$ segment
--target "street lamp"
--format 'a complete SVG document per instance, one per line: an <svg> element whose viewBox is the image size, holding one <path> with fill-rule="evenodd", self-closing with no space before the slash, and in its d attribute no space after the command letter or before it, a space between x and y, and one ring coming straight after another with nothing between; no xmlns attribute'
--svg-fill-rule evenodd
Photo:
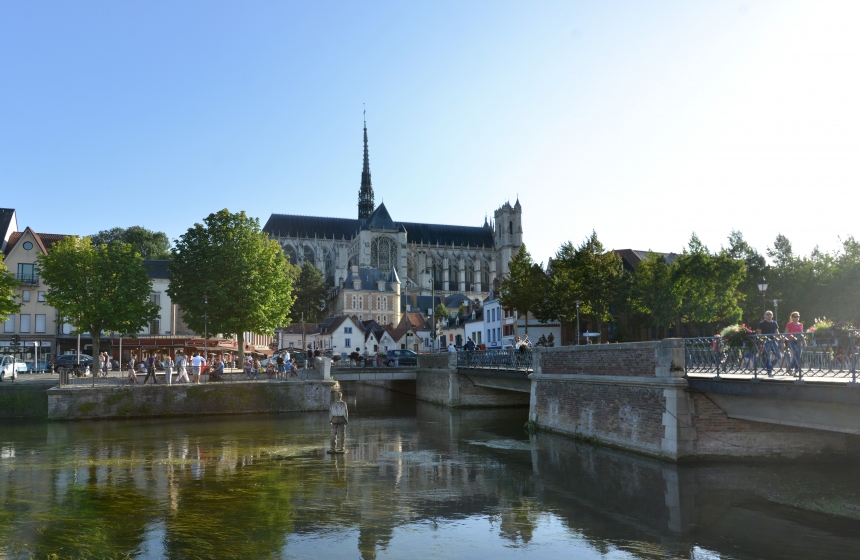
<svg viewBox="0 0 860 560"><path fill-rule="evenodd" d="M204 295L204 333L204 359L208 366L208 296Z"/></svg>
<svg viewBox="0 0 860 560"><path fill-rule="evenodd" d="M580 317L579 312L581 300L575 300L577 320L576 327L576 334L577 340L576 344L580 346L580 338L581 340L580 331Z"/></svg>
<svg viewBox="0 0 860 560"><path fill-rule="evenodd" d="M764 316L765 310L766 312L765 305L765 293L768 287L768 283L763 276L758 283L758 287L762 295L762 305L763 309L762 313Z"/></svg>
<svg viewBox="0 0 860 560"><path fill-rule="evenodd" d="M774 306L774 310L775 320L777 324L779 324L778 317L778 305L779 299L774 299L773 302Z"/></svg>

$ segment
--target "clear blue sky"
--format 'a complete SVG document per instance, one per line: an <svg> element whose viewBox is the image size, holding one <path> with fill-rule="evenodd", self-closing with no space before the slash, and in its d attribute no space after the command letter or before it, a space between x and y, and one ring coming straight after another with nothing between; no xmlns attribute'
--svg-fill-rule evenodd
<svg viewBox="0 0 860 560"><path fill-rule="evenodd" d="M361 172L362 102L367 104L371 165L377 204L384 200L395 220L478 225L506 200L520 199L524 209L524 239L537 261L546 261L564 240L581 241L594 228L607 247L679 251L694 231L714 250L737 228L761 251L782 231L800 252L837 247L839 235L858 234L856 196L860 167L860 1L840 2L337 2L3 2L0 9L0 206L17 208L20 222L42 232L85 234L117 226L144 225L176 237L213 210L243 210L265 222L271 212L354 217Z"/></svg>

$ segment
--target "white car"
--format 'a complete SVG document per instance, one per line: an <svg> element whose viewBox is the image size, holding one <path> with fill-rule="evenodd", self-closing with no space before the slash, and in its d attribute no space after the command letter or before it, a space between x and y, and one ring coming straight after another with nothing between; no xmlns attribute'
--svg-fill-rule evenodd
<svg viewBox="0 0 860 560"><path fill-rule="evenodd" d="M2 355L0 358L0 381L4 381L7 379L13 380L17 379L19 371L19 364L23 363L14 356L6 355ZM25 365L25 372L26 370L26 363Z"/></svg>

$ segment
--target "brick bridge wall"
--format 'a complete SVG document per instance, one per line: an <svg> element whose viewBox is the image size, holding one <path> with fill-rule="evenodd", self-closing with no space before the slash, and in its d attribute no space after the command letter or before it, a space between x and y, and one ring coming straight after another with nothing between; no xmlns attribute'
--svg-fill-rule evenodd
<svg viewBox="0 0 860 560"><path fill-rule="evenodd" d="M652 342L534 349L530 418L542 429L579 437L592 438L606 444L671 460L711 457L759 457L774 456L793 457L808 455L851 453L851 435L731 418L703 393L690 391L684 375L684 343L681 338Z"/></svg>

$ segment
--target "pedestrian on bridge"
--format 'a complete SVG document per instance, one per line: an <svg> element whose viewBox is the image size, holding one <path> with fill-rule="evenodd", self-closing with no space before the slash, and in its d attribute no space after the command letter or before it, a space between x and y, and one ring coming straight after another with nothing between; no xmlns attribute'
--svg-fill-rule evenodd
<svg viewBox="0 0 860 560"><path fill-rule="evenodd" d="M767 369L768 377L773 377L773 370L774 362L778 365L781 360L781 355L778 343L775 336L769 336L764 342L764 356L765 368ZM756 333L760 335L779 335L778 325L773 319L773 312L768 310L764 315L764 319L757 325ZM771 353L776 357L775 361L771 359Z"/></svg>

